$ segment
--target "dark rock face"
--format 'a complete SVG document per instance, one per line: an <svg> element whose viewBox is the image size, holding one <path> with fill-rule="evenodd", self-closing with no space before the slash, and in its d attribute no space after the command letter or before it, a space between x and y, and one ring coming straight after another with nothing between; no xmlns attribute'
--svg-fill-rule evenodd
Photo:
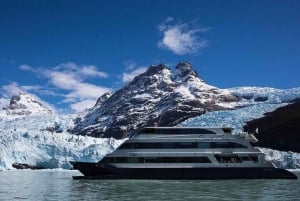
<svg viewBox="0 0 300 201"><path fill-rule="evenodd" d="M112 94L108 92L106 93L105 93L100 97L98 98L95 106L101 106Z"/></svg>
<svg viewBox="0 0 300 201"><path fill-rule="evenodd" d="M268 97L258 97L253 100L256 102L264 102L268 100Z"/></svg>
<svg viewBox="0 0 300 201"><path fill-rule="evenodd" d="M300 152L300 103L295 103L282 107L270 113L266 113L264 117L247 122L247 124L244 128L245 131L251 132L255 133L256 138L259 140L258 145L262 147L270 148L283 151L287 151ZM258 134L254 132L258 130Z"/></svg>
<svg viewBox="0 0 300 201"><path fill-rule="evenodd" d="M133 130L137 130L142 127L149 126L173 126L189 118L197 116L209 111L228 109L226 103L238 101L239 99L227 91L208 85L198 77L198 73L194 70L189 62L181 62L176 67L175 71L173 71L163 64L152 66L144 73L135 77L135 79L109 97L105 100L101 102L101 107L97 104L92 108L85 112L79 115L75 122L73 133L98 137L109 137L122 138L130 135Z"/></svg>
<svg viewBox="0 0 300 201"><path fill-rule="evenodd" d="M31 170L41 169L41 168L37 166L24 163L13 163L12 166L13 167L17 169L33 169Z"/></svg>
<svg viewBox="0 0 300 201"><path fill-rule="evenodd" d="M10 101L10 103L8 107L10 108L8 109L16 109L18 106L18 101L20 101L20 96L18 95L13 95Z"/></svg>

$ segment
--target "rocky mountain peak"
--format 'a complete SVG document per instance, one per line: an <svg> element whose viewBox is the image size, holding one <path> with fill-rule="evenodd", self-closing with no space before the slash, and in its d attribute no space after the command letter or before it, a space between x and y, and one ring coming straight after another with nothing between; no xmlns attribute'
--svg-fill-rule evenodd
<svg viewBox="0 0 300 201"><path fill-rule="evenodd" d="M95 106L99 106L103 104L112 94L113 93L107 92L105 93L97 99L96 104Z"/></svg>
<svg viewBox="0 0 300 201"><path fill-rule="evenodd" d="M147 71L141 74L140 76L152 76L156 74L160 74L164 69L171 70L164 64L161 64L157 65L153 65L149 67Z"/></svg>
<svg viewBox="0 0 300 201"><path fill-rule="evenodd" d="M198 77L199 77L198 74L193 68L190 62L179 62L176 67L175 70L176 68L176 74L181 77L184 77L188 75L192 75Z"/></svg>
<svg viewBox="0 0 300 201"><path fill-rule="evenodd" d="M12 110L14 107L18 107L17 106L18 101L20 101L20 95L13 95L10 101L10 103L9 108L10 106Z"/></svg>
<svg viewBox="0 0 300 201"><path fill-rule="evenodd" d="M135 130L147 126L174 126L183 121L191 117L197 116L207 111L227 109L231 107L229 102L238 101L238 98L234 96L227 91L208 85L201 80L196 72L192 67L191 63L187 62L180 62L176 67L174 72L164 64L150 66L146 72L139 75L121 89L117 91L99 106L97 104L76 119L75 125L73 132L77 134L94 136L99 137L111 137L120 138L125 137Z"/></svg>

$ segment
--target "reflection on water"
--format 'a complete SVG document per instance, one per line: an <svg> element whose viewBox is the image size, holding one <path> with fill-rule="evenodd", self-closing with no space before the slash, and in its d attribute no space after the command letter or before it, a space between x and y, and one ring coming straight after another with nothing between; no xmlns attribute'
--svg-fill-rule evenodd
<svg viewBox="0 0 300 201"><path fill-rule="evenodd" d="M71 176L79 173L72 171L67 171L49 170L47 171L6 171L0 172L0 200L75 200L118 200L122 201L129 200L171 200L234 200L267 200L271 201L278 200L300 200L298 197L300 193L300 180L224 180L170 181L144 180L73 180Z"/></svg>

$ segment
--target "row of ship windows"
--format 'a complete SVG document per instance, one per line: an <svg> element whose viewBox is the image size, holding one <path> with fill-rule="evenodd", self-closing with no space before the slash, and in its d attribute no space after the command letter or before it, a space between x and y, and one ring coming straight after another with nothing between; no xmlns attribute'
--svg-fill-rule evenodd
<svg viewBox="0 0 300 201"><path fill-rule="evenodd" d="M145 128L139 132L142 134L216 134L216 133L210 130L199 128L163 128ZM231 129L228 129L224 128L223 131L227 133L230 133L231 131Z"/></svg>
<svg viewBox="0 0 300 201"><path fill-rule="evenodd" d="M100 162L107 163L211 163L210 159L207 157L106 157ZM252 161L256 163L258 163L258 157L256 156L244 156L240 157L236 155L227 156L215 155L215 157L219 163L242 163L242 161Z"/></svg>
<svg viewBox="0 0 300 201"><path fill-rule="evenodd" d="M127 143L123 144L118 148L121 149L168 149L175 148L173 149L184 148L248 148L244 145L232 142L155 142L141 143L135 142L137 143Z"/></svg>

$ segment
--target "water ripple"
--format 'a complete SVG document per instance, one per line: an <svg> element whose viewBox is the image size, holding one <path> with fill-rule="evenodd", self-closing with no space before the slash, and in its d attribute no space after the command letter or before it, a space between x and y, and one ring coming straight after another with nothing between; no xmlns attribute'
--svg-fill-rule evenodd
<svg viewBox="0 0 300 201"><path fill-rule="evenodd" d="M298 197L300 193L300 180L221 180L173 181L143 180L73 180L71 175L79 174L73 171L4 171L0 173L0 200L28 200L32 201L39 200L48 200L46 201L62 200L83 201L81 200L126 201L132 200L155 201L163 200L165 201L198 200L245 201L255 200L266 201L300 200Z"/></svg>

